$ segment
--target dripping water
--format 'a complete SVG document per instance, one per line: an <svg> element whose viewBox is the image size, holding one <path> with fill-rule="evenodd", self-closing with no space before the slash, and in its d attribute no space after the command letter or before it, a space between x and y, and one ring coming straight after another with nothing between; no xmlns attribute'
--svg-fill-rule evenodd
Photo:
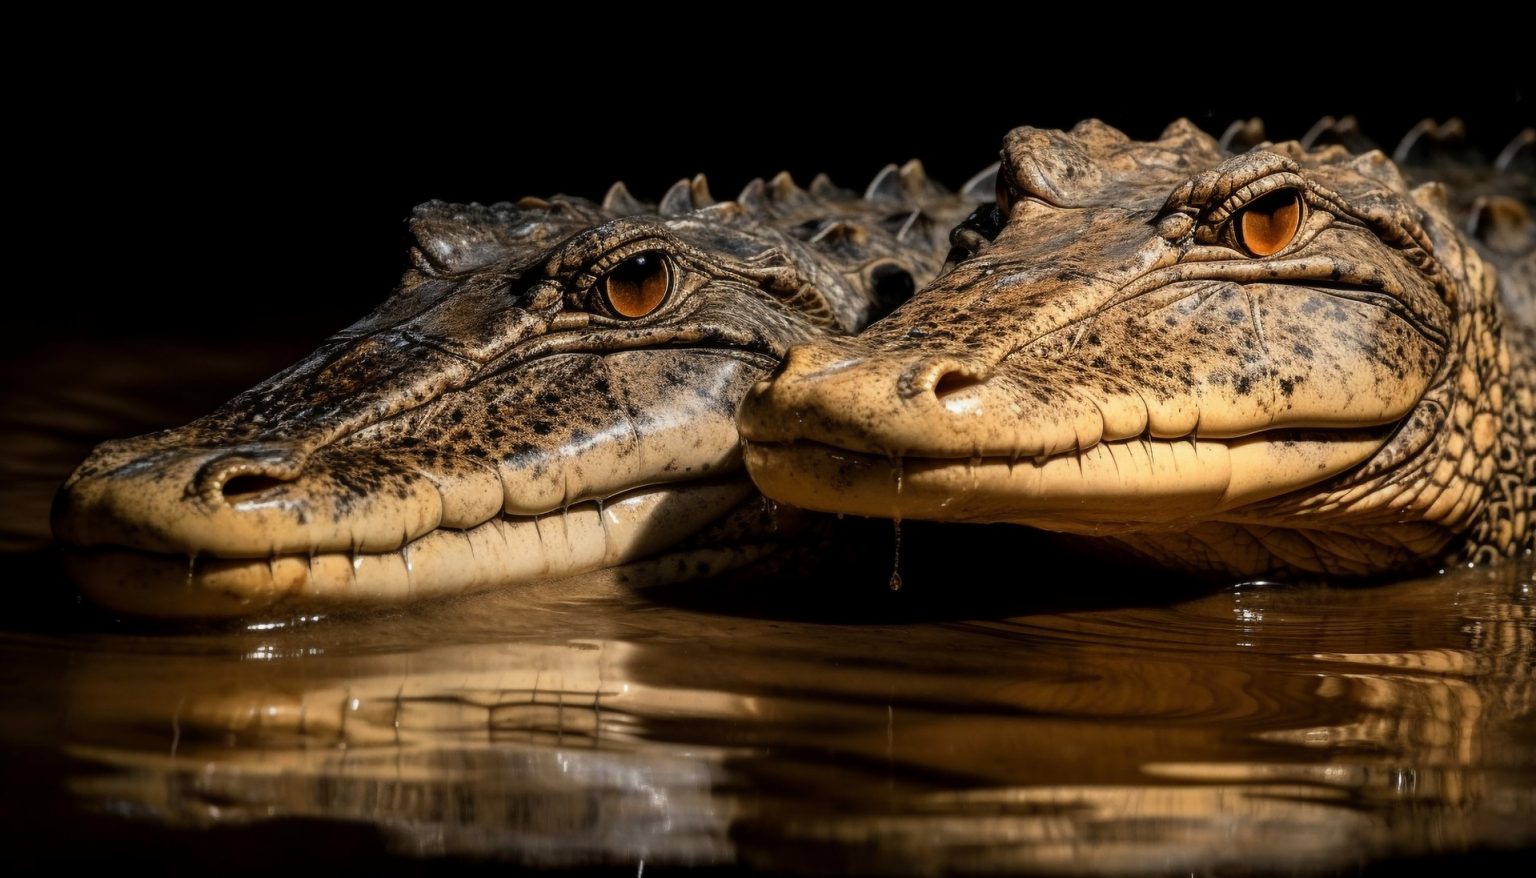
<svg viewBox="0 0 1536 878"><path fill-rule="evenodd" d="M901 544L902 535L899 498L902 492L904 471L900 457L893 459L893 473L896 495L898 500L896 513L893 517L893 564L888 586L891 591L898 591L902 588L903 580L900 572Z"/></svg>

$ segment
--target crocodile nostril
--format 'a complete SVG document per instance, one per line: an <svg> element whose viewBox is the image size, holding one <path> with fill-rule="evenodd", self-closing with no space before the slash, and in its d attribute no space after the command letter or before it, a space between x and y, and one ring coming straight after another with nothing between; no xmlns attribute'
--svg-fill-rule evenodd
<svg viewBox="0 0 1536 878"><path fill-rule="evenodd" d="M932 397L941 401L986 381L988 370L978 362L944 356L926 359L907 368L897 379L898 394L909 399Z"/></svg>
<svg viewBox="0 0 1536 878"><path fill-rule="evenodd" d="M204 465L194 479L194 490L210 503L236 504L250 500L297 478L302 470L302 461L287 449L277 450L253 447L236 454L223 456Z"/></svg>
<svg viewBox="0 0 1536 878"><path fill-rule="evenodd" d="M286 480L263 474L243 474L227 479L221 487L222 496L227 502L234 503L244 501L278 486L286 483Z"/></svg>
<svg viewBox="0 0 1536 878"><path fill-rule="evenodd" d="M983 383L984 379L975 376L965 371L951 371L940 376L933 385L933 394L940 399L960 392Z"/></svg>

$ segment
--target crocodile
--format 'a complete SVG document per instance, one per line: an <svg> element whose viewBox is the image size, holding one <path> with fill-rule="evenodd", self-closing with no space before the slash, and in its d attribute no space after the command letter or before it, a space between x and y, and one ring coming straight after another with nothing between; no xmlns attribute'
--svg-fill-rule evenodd
<svg viewBox="0 0 1536 878"><path fill-rule="evenodd" d="M739 418L748 470L767 496L811 509L878 517L1015 523L1079 537L1134 560L1213 577L1367 577L1415 568L1480 563L1532 552L1536 461L1536 255L1529 131L1480 177L1500 192L1464 199L1446 183L1411 180L1380 149L1357 153L1320 135L1354 136L1341 124L1313 132L1314 149L1294 141L1241 147L1249 128L1228 130L1235 153L1184 119L1145 142L1091 119L1067 131L1018 128L1005 137L996 200L956 228L951 263L932 284L854 339L817 339L791 349L779 372L747 394Z"/></svg>
<svg viewBox="0 0 1536 878"><path fill-rule="evenodd" d="M640 583L713 573L760 557L793 530L776 505L757 496L741 466L734 416L740 398L796 341L857 330L896 305L940 270L952 226L992 192L995 169L983 172L955 194L935 183L915 161L883 169L861 195L835 186L823 174L803 189L787 173L750 183L735 200L715 202L703 175L680 181L656 204L642 203L617 183L600 203L565 195L490 206L424 203L409 220L411 263L398 287L379 307L297 363L187 426L99 445L56 495L52 519L69 571L85 595L112 611L143 616L208 618L383 604L621 567Z"/></svg>

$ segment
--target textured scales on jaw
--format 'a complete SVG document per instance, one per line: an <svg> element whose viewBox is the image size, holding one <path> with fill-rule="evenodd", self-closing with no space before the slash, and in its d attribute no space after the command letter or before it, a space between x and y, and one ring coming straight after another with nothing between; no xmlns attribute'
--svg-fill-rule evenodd
<svg viewBox="0 0 1536 878"><path fill-rule="evenodd" d="M1379 150L1356 156L1337 145L1311 154L1292 142L1272 147L1313 169L1313 180L1338 186L1337 206L1367 226L1437 287L1448 307L1446 357L1411 414L1399 421L1393 438L1371 460L1318 491L1256 504L1229 518L1247 534L1274 533L1265 549L1293 567L1371 571L1383 561L1394 568L1418 562L1481 563L1532 551L1536 529L1536 417L1536 328L1522 320L1515 309L1536 297L1530 266L1536 261L1536 247L1501 253L1462 233L1474 218L1453 216L1444 184L1437 181L1414 186ZM1506 178L1507 190L1531 199L1531 182ZM1413 177L1433 179L1444 168L1409 169Z"/></svg>
<svg viewBox="0 0 1536 878"><path fill-rule="evenodd" d="M1514 305L1530 299L1529 248L1509 259L1462 235L1440 184L1413 186L1384 154L1263 142L1234 156L1186 121L1173 124L1157 141L1141 143L1092 120L1068 132L1017 129L1006 140L996 208L980 210L954 235L961 259L927 289L857 338L796 347L782 373L750 394L741 414L750 470L771 496L832 510L967 520L1008 520L1112 538L1166 564L1248 575L1287 569L1358 575L1451 559L1484 559L1531 549L1532 422L1530 329L1513 324ZM886 497L879 478L863 479L859 455L905 458L905 498ZM796 474L842 481L841 494L794 485ZM1230 454L1232 471L1211 470L1198 488L1191 470ZM1275 239L1247 248L1239 219ZM842 450L839 466L828 465L818 447ZM993 471L979 462L1034 461ZM1051 461L1074 458L1083 469L1065 471ZM926 478L934 495L919 501Z"/></svg>

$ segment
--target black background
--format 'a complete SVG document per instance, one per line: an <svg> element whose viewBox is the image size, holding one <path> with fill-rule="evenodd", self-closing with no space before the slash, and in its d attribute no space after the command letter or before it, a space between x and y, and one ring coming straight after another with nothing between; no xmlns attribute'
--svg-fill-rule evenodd
<svg viewBox="0 0 1536 878"><path fill-rule="evenodd" d="M344 63L311 46L295 61L278 48L247 65L210 47L105 68L90 87L68 95L21 92L15 109L27 122L12 142L23 148L11 257L38 273L11 297L31 347L88 336L282 335L297 343L315 340L360 316L389 293L404 263L404 220L414 204L430 199L491 202L561 192L597 198L618 178L642 198L655 199L677 178L703 171L718 197L729 197L751 178L787 169L803 182L822 170L849 188L861 188L884 163L916 157L952 187L994 159L1002 136L1012 126L1065 127L1096 116L1139 138L1153 138L1167 122L1184 115L1216 134L1235 118L1259 115L1275 140L1301 136L1321 114L1354 114L1388 150L1417 119L1462 116L1475 143L1490 155L1536 118L1529 71L1472 48L1429 65L1403 48L1409 66L1389 65L1382 55L1325 62L1298 56L1277 69L1272 51L1159 48L1121 56L1102 48L1045 59L1021 44L934 54L911 32L898 42L874 36L856 55L836 40L792 39L733 49L727 41L666 46L663 33L598 48L541 43L537 52L509 43L500 54L459 57L443 47Z"/></svg>

